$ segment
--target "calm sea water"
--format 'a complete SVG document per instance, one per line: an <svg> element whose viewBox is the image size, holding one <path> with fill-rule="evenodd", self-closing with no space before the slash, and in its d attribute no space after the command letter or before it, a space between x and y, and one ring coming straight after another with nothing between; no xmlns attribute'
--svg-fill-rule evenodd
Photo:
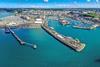
<svg viewBox="0 0 100 67"><path fill-rule="evenodd" d="M99 59L100 59L100 28L98 28L95 30L86 30L74 29L70 26L63 26L56 21L49 20L49 26L55 27L54 28L55 30L64 35L74 37L72 38L77 38L81 40L81 42L82 42L86 43L86 47L83 51L79 53L72 50L66 46L59 42L47 33L42 29L16 29L14 30L19 37L23 40L27 42L33 43L37 44L38 48L36 49L35 50L29 47L25 46L21 46L11 34L5 34L4 29L0 29L0 67L98 67L100 66L100 62L95 61ZM75 22L77 21L72 21Z"/></svg>

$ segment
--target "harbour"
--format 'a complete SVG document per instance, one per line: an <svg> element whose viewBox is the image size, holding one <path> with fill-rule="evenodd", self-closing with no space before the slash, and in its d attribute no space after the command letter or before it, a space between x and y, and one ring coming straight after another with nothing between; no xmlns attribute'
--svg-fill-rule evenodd
<svg viewBox="0 0 100 67"><path fill-rule="evenodd" d="M74 51L65 46L64 45L53 38L47 33L44 30L40 29L22 29L14 30L18 36L25 41L29 41L29 42L33 41L34 43L38 44L38 48L35 50L33 50L27 47L17 46L20 44L15 42L18 42L10 35L5 34L3 30L0 30L0 35L3 35L1 36L0 37L0 42L1 44L2 42L2 46L0 43L0 46L1 51L0 51L2 54L0 55L0 59L4 60L2 61L0 61L2 66L6 66L2 64L5 62L6 65L11 64L13 64L18 66L20 66L16 64L20 64L25 67L27 66L25 65L32 65L29 67L38 66L36 67L41 66L59 66L57 65L62 66L72 66L74 67L83 65L84 61L89 64L84 65L86 66L97 66L100 64L95 62L94 63L95 59L98 59L100 55L98 51L99 49L99 35L100 30L98 29L90 31L85 30L81 31L83 30L77 30L70 27L64 27L63 29L68 31L61 32L61 30L59 30L59 27L61 26L62 28L62 25L60 25L55 27L58 23L56 22L50 25L56 29L54 30L58 31L60 33L74 37L76 37L80 39L86 43L87 44L85 50L84 49L81 53L77 53ZM10 57L8 53L5 52L10 52ZM53 63L52 62L57 62L57 64ZM56 61L58 58L59 62ZM16 62L16 61L21 61L17 63ZM27 60L31 62L24 61ZM23 63L28 63L26 64L21 64ZM74 62L77 62L75 65ZM73 33L76 32L76 34ZM78 34L79 32L80 34L80 35ZM96 34L96 36L93 35ZM97 44L95 43L96 41L97 43ZM9 56L9 58L6 57ZM71 63L71 65L68 64ZM6 40L7 42L4 41ZM92 53L95 52L94 54ZM38 61L33 61L36 60ZM68 61L71 60L70 62ZM92 31L92 35L91 33ZM94 47L94 51L93 49ZM66 60L65 58L66 56ZM91 58L92 56L92 60ZM10 63L9 61L10 59ZM50 62L48 61L52 61ZM30 33L27 33L28 32ZM21 35L22 34L24 35ZM85 36L87 37L84 37ZM25 38L26 37L28 38ZM91 39L88 39L89 38ZM9 60L6 60L7 59ZM39 64L36 64L37 63ZM92 65L91 64L92 62Z"/></svg>
<svg viewBox="0 0 100 67"><path fill-rule="evenodd" d="M9 34L8 29L6 34L4 29L0 29L0 60L0 66L5 67L9 66L12 67L16 66L21 67L19 66L26 67L57 67L55 66L60 67L98 67L100 65L98 61L95 60L99 60L100 56L100 51L99 53L100 47L99 49L100 44L99 40L100 36L100 28L96 28L95 30L90 30L76 29L74 28L70 25L66 25L64 26L59 23L59 21L55 21L55 20L48 19L48 26L53 29L60 34L64 35L65 36L69 36L73 38L77 38L81 41L86 44L86 47L82 51L78 53L72 50L68 47L67 47L50 35L44 30L40 28L25 28L19 27L15 29L12 29L18 37L22 40L31 44L35 44L39 46L38 47L36 50L31 49L30 47L22 46L19 43L13 35L12 37L12 34ZM75 21L69 21L72 23L77 22Z"/></svg>

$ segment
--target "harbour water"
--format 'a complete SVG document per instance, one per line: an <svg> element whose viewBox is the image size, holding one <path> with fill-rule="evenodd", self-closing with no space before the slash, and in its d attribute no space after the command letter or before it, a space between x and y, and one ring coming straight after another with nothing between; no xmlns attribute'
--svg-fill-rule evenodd
<svg viewBox="0 0 100 67"><path fill-rule="evenodd" d="M70 36L74 38L77 38L82 41L80 42L86 43L86 48L81 52L79 52L79 53L72 50L68 47L63 45L63 44L58 41L51 36L42 29L16 29L14 30L19 37L24 41L31 43L36 43L38 48L36 49L35 50L29 47L25 46L21 46L14 37L10 34L5 34L4 29L0 29L0 67L99 67L100 65L100 61L97 60L100 60L100 28L98 28L94 30L87 30L75 29L70 26L71 25L66 26L62 26L58 21L49 20L49 25L51 28L51 26L58 32L66 36ZM72 21L70 22L74 22L76 21Z"/></svg>

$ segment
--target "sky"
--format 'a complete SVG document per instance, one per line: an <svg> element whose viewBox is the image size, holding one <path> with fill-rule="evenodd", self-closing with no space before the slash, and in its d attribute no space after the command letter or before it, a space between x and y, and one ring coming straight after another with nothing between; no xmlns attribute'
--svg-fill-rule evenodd
<svg viewBox="0 0 100 67"><path fill-rule="evenodd" d="M100 8L100 0L0 0L0 8Z"/></svg>

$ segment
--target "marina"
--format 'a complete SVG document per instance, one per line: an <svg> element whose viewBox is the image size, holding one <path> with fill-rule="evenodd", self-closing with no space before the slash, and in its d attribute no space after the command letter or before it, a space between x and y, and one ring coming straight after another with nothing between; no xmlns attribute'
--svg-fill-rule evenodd
<svg viewBox="0 0 100 67"><path fill-rule="evenodd" d="M74 28L87 30L92 30L96 29L99 25L95 24L96 25L86 26L86 28L84 24L84 26L77 25L75 26L71 26Z"/></svg>

